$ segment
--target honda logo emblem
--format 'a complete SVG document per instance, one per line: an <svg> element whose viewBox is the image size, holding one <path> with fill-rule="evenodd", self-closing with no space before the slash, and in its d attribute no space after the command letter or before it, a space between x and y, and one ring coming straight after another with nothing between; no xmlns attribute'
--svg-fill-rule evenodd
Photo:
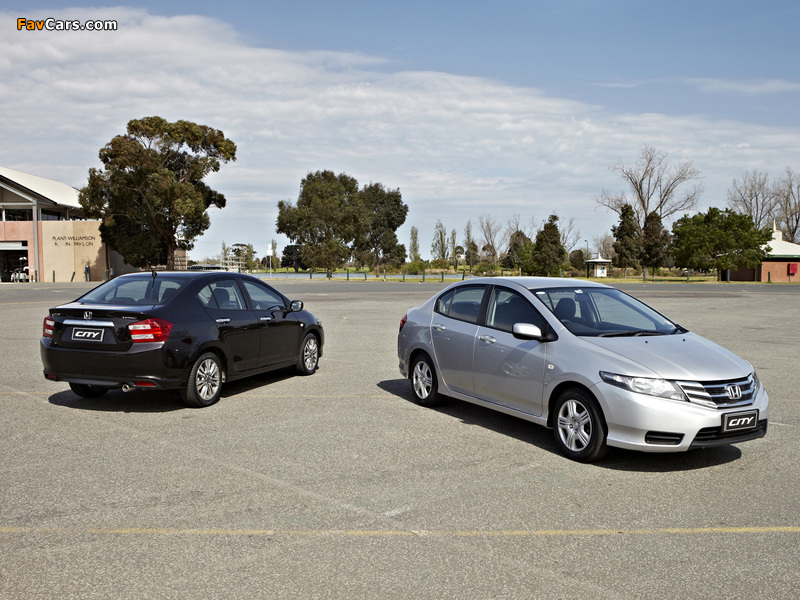
<svg viewBox="0 0 800 600"><path fill-rule="evenodd" d="M741 399L742 395L741 389L739 385L728 385L726 389L727 396L732 400L736 400Z"/></svg>
<svg viewBox="0 0 800 600"><path fill-rule="evenodd" d="M85 320L91 320L92 318L92 312L90 311L85 311L83 316Z"/></svg>

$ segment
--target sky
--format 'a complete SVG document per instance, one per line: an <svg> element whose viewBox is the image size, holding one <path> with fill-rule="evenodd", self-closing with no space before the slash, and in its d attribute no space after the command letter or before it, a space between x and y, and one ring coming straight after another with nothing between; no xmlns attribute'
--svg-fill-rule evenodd
<svg viewBox="0 0 800 600"><path fill-rule="evenodd" d="M101 168L97 152L116 135L124 133L128 120L157 115L170 121L189 120L219 129L237 144L237 158L206 181L228 199L225 209L210 209L211 225L189 254L195 261L218 256L224 244L252 244L260 257L275 239L279 250L291 241L276 232L277 202L297 200L301 180L310 172L329 170L354 176L361 186L374 182L399 191L410 212L397 238L409 248L411 226L418 228L421 254L428 259L437 219L462 242L468 219L476 235L478 218L486 214L502 225L515 221L537 227L553 213L572 225L577 247L592 246L618 222L618 216L596 202L601 193L627 192L616 165L633 165L646 145L666 153L670 164L692 161L705 187L697 210L726 206L727 189L747 172L755 169L778 179L788 166L800 172L800 4L794 1L690 0L497 0L493 2L414 0L392 3L359 0L258 2L146 1L129 6L101 2L0 1L0 165L83 188L90 168ZM57 31L17 29L20 19L60 21L115 20L117 31Z"/></svg>

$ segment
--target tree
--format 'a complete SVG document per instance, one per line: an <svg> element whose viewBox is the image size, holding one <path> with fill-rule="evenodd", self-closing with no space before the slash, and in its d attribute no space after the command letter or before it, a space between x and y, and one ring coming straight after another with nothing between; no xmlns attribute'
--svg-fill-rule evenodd
<svg viewBox="0 0 800 600"><path fill-rule="evenodd" d="M586 262L589 258L586 253L583 249L577 249L569 253L569 262L572 267L577 270L581 271L586 268Z"/></svg>
<svg viewBox="0 0 800 600"><path fill-rule="evenodd" d="M288 245L284 248L280 262L280 266L284 268L294 268L296 273L301 269L305 270L307 268L302 259L302 250L301 246L292 244L294 245Z"/></svg>
<svg viewBox="0 0 800 600"><path fill-rule="evenodd" d="M479 216L478 226L479 230L483 237L484 243L482 250L489 255L489 261L493 264L497 264L498 252L498 236L502 227L489 214L484 214Z"/></svg>
<svg viewBox="0 0 800 600"><path fill-rule="evenodd" d="M784 176L775 183L773 189L773 196L775 200L775 220L783 232L787 241L800 243L800 174L796 174L791 168L787 166Z"/></svg>
<svg viewBox="0 0 800 600"><path fill-rule="evenodd" d="M344 263L351 252L349 245L354 241L358 232L358 219L363 215L358 198L358 181L343 173L337 175L330 171L318 171L307 175L302 181L300 193L296 205L286 200L278 202L277 232L285 234L293 242L302 246L302 261L312 268L324 268L329 274Z"/></svg>
<svg viewBox="0 0 800 600"><path fill-rule="evenodd" d="M471 219L468 219L464 231L464 245L467 263L469 264L470 272L471 274L472 269L478 258L478 249L476 241L473 237Z"/></svg>
<svg viewBox="0 0 800 600"><path fill-rule="evenodd" d="M87 186L80 190L79 202L86 216L103 220L99 228L102 240L121 255L133 267L144 268L155 265L165 265L170 269L175 268L175 252L179 249L192 249L196 238L209 228L210 220L207 210L212 205L222 209L226 203L225 196L204 184L203 179L211 173L219 171L221 164L236 160L236 145L220 131L207 126L181 120L171 123L160 117L154 116L127 122L127 134L116 136L98 152L104 170L90 168Z"/></svg>
<svg viewBox="0 0 800 600"><path fill-rule="evenodd" d="M410 232L411 243L410 244L410 258L409 256L411 262L419 262L421 259L419 247L419 233L417 227L412 226Z"/></svg>
<svg viewBox="0 0 800 600"><path fill-rule="evenodd" d="M755 170L745 172L740 180L734 179L728 191L728 206L735 211L751 217L756 227L763 228L770 225L773 217L776 201L768 181L768 175Z"/></svg>
<svg viewBox="0 0 800 600"><path fill-rule="evenodd" d="M699 171L694 168L690 160L671 167L667 162L667 154L646 145L641 151L639 161L634 165L617 164L613 169L622 175L632 193L632 199L623 194L614 196L604 190L596 201L601 205L609 208L621 216L623 208L627 205L632 205L639 231L643 230L645 217L651 213L657 213L663 220L674 214L688 210L696 206L703 189L701 183L693 183L701 177Z"/></svg>
<svg viewBox="0 0 800 600"><path fill-rule="evenodd" d="M431 247L432 259L446 262L449 256L447 234L446 230L440 219L437 220L434 230L434 235Z"/></svg>
<svg viewBox="0 0 800 600"><path fill-rule="evenodd" d="M557 274L560 267L567 261L568 255L561 241L561 235L557 224L558 220L557 215L552 214L542 228L537 234L533 249L534 274L545 276L553 276Z"/></svg>
<svg viewBox="0 0 800 600"><path fill-rule="evenodd" d="M402 202L402 197L399 189L387 191L381 183L370 183L361 190L358 195L360 208L363 212L358 221L359 228L354 245L354 250L368 256L369 264L373 265L378 275L381 264L386 262L388 255L396 258L399 253L398 242L396 231L405 221L408 211L408 206ZM402 246L403 256L405 260L405 247Z"/></svg>
<svg viewBox="0 0 800 600"><path fill-rule="evenodd" d="M519 230L517 230L510 235L509 238L508 251L501 261L501 266L504 268L511 269L519 266L521 262L521 252L523 247L531 243L531 239L526 234Z"/></svg>
<svg viewBox="0 0 800 600"><path fill-rule="evenodd" d="M631 205L627 204L621 208L620 215L620 223L616 226L612 226L612 232L616 241L613 245L615 255L612 260L612 264L624 270L623 276L627 276L627 268L636 266L641 251L640 234L636 221L635 212Z"/></svg>
<svg viewBox="0 0 800 600"><path fill-rule="evenodd" d="M661 219L656 213L650 213L646 218L642 234L641 245L639 256L639 261L643 267L649 268L654 271L664 265L669 254L670 236L668 231L663 227Z"/></svg>
<svg viewBox="0 0 800 600"><path fill-rule="evenodd" d="M255 270L257 265L256 253L252 244L246 244L238 243L232 245L232 253L238 262L240 266L249 271Z"/></svg>
<svg viewBox="0 0 800 600"><path fill-rule="evenodd" d="M457 249L459 248L457 244L457 233L455 229L452 229L450 235L449 239L448 248L450 256L450 260L452 261L454 270L457 271L458 269L458 254Z"/></svg>
<svg viewBox="0 0 800 600"><path fill-rule="evenodd" d="M681 218L673 226L672 253L677 265L687 268L705 270L716 269L720 272L728 269L753 268L766 258L767 253L763 247L771 238L771 232L769 228L758 229L750 216L736 213L727 208L723 211L712 207L707 212Z"/></svg>

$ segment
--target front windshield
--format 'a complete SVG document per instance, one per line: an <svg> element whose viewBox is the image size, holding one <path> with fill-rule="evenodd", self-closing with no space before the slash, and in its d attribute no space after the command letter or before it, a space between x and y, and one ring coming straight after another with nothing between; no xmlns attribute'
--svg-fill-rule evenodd
<svg viewBox="0 0 800 600"><path fill-rule="evenodd" d="M600 336L667 335L687 331L638 300L614 288L587 287L585 288L552 288L531 290L571 333L581 336Z"/></svg>

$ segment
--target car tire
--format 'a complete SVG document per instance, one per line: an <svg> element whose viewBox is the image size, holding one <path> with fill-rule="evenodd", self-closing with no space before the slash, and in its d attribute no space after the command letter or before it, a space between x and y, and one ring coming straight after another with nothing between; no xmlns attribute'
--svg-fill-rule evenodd
<svg viewBox="0 0 800 600"><path fill-rule="evenodd" d="M316 335L312 333L308 333L303 340L300 349L296 366L299 373L303 375L310 375L314 373L318 367L319 357L319 343Z"/></svg>
<svg viewBox="0 0 800 600"><path fill-rule="evenodd" d="M182 399L186 405L195 408L200 408L210 406L216 403L220 398L223 376L222 366L219 357L211 352L207 352L198 358L191 370L188 383L185 389L181 390Z"/></svg>
<svg viewBox="0 0 800 600"><path fill-rule="evenodd" d="M105 395L109 389L108 387L85 384L73 383L69 383L70 387L73 392L80 397L88 399L99 398Z"/></svg>
<svg viewBox="0 0 800 600"><path fill-rule="evenodd" d="M416 403L422 406L429 407L439 406L442 402L442 397L438 391L438 383L436 373L431 360L429 356L425 354L418 354L412 362L412 366L409 377Z"/></svg>
<svg viewBox="0 0 800 600"><path fill-rule="evenodd" d="M561 393L554 406L553 430L556 442L563 454L569 458L581 462L590 462L604 457L608 450L606 443L607 427L600 408L595 399L581 389L574 388Z"/></svg>

